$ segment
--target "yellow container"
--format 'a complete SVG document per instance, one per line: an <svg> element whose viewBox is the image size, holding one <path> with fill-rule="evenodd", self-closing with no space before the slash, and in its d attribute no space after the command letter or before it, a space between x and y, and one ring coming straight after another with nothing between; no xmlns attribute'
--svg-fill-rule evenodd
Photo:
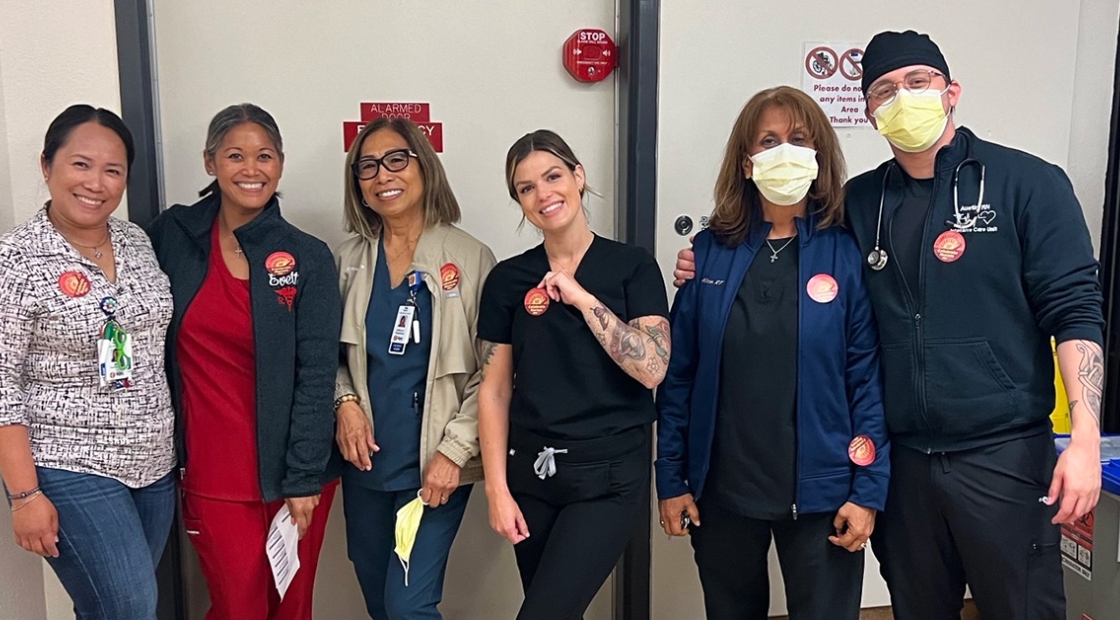
<svg viewBox="0 0 1120 620"><path fill-rule="evenodd" d="M1054 433L1065 434L1071 433L1071 423L1068 397L1060 373L1055 345L1052 338L1052 347L1054 358L1055 386L1056 400L1055 408L1050 416L1052 421Z"/></svg>

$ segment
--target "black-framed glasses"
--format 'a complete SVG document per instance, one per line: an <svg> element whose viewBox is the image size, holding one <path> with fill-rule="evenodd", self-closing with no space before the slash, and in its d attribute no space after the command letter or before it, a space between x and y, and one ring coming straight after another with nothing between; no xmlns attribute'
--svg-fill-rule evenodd
<svg viewBox="0 0 1120 620"><path fill-rule="evenodd" d="M352 170L355 176L362 180L371 180L377 176L382 165L391 172L400 172L407 167L411 158L417 157L416 153L406 148L388 151L380 158L368 156L363 157L352 164Z"/></svg>
<svg viewBox="0 0 1120 620"><path fill-rule="evenodd" d="M867 94L868 101L877 105L882 105L890 102L897 94L900 87L904 88L914 94L919 94L928 90L933 83L935 77L946 78L941 72L920 69L909 72L901 81L895 82L885 81L877 83L870 88Z"/></svg>

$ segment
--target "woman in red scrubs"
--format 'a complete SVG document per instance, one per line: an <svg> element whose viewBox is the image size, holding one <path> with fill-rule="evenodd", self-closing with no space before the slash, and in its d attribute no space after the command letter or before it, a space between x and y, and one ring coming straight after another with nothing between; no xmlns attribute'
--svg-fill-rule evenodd
<svg viewBox="0 0 1120 620"><path fill-rule="evenodd" d="M161 267L170 277L175 311L167 338L169 378L177 411L183 522L200 558L212 605L206 620L294 620L311 618L313 584L328 513L337 484L328 471L334 432L333 403L341 307L333 258L326 244L289 224L281 217L276 190L283 167L282 141L276 123L267 112L249 103L223 109L211 122L203 161L209 174L216 177L196 205L171 207L153 223L150 233ZM286 509L299 532L299 567L283 598L277 590L266 550L269 528L279 512Z"/></svg>

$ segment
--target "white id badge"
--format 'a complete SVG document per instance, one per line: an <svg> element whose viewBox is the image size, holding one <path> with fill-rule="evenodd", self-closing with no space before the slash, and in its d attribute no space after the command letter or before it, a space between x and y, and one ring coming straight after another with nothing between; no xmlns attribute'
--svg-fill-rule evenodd
<svg viewBox="0 0 1120 620"><path fill-rule="evenodd" d="M119 389L130 387L133 373L133 361L132 342L130 334L116 335L118 342L103 338L98 340L97 344L98 352L98 367L101 386Z"/></svg>
<svg viewBox="0 0 1120 620"><path fill-rule="evenodd" d="M406 304L399 307L394 323L389 350L389 354L394 355L403 355L407 344L412 334L412 327L415 316L416 307L410 304Z"/></svg>

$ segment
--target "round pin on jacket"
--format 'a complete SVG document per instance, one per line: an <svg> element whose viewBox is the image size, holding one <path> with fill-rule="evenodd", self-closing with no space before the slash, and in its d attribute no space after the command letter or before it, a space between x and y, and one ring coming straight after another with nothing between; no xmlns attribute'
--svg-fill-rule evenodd
<svg viewBox="0 0 1120 620"><path fill-rule="evenodd" d="M459 286L460 276L459 268L454 263L448 262L443 265L440 269L441 281L441 286L444 291L451 291Z"/></svg>
<svg viewBox="0 0 1120 620"><path fill-rule="evenodd" d="M290 253L283 251L277 251L269 255L265 261L265 267L269 274L280 277L288 274L294 270L296 262L294 258Z"/></svg>
<svg viewBox="0 0 1120 620"><path fill-rule="evenodd" d="M550 304L550 300L545 290L541 288L533 288L528 291L524 299L524 305L527 312L532 316L539 316L545 313Z"/></svg>
<svg viewBox="0 0 1120 620"><path fill-rule="evenodd" d="M874 462L876 454L876 449L872 440L866 435L857 435L850 443L848 449L848 454L851 461L859 466L867 466Z"/></svg>
<svg viewBox="0 0 1120 620"><path fill-rule="evenodd" d="M100 309L106 314L110 316L114 315L119 306L117 301L114 297L106 296L100 302Z"/></svg>
<svg viewBox="0 0 1120 620"><path fill-rule="evenodd" d="M60 291L69 297L76 298L82 297L89 293L91 289L91 283L87 276L83 273L76 271L66 271L59 277L58 284Z"/></svg>
<svg viewBox="0 0 1120 620"><path fill-rule="evenodd" d="M825 304L834 300L838 295L838 284L834 278L828 274L822 273L813 276L808 282L806 289L810 298L819 303Z"/></svg>
<svg viewBox="0 0 1120 620"><path fill-rule="evenodd" d="M962 256L966 248L966 242L964 237L958 231L945 231L938 236L934 243L933 249L936 257L942 262L949 263L956 261Z"/></svg>

